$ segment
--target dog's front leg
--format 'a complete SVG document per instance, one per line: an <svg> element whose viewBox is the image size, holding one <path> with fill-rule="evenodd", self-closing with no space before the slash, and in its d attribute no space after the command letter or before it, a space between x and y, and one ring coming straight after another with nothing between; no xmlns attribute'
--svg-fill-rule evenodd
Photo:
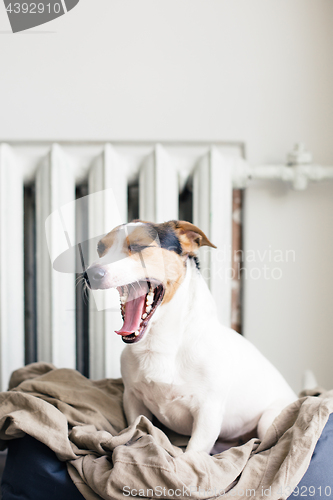
<svg viewBox="0 0 333 500"><path fill-rule="evenodd" d="M210 452L219 436L221 430L222 418L217 408L205 407L201 408L193 414L193 424L191 437L187 446L186 451L203 451Z"/></svg>
<svg viewBox="0 0 333 500"><path fill-rule="evenodd" d="M124 389L123 402L125 414L127 421L128 425L131 425L135 421L138 416L142 415L146 416L150 420L152 420L152 414L146 407L141 400L138 399L132 391Z"/></svg>

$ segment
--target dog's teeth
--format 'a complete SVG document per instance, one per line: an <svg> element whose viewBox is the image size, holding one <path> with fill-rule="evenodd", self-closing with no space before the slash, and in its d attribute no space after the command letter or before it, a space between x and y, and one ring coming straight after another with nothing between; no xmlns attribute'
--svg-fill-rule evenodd
<svg viewBox="0 0 333 500"><path fill-rule="evenodd" d="M151 305L152 304L154 300L153 296L150 296L149 293L146 299L146 303L147 305Z"/></svg>
<svg viewBox="0 0 333 500"><path fill-rule="evenodd" d="M149 313L151 310L151 305L148 305L146 308L146 313Z"/></svg>
<svg viewBox="0 0 333 500"><path fill-rule="evenodd" d="M135 335L136 338L139 334L139 331L137 331L139 330L135 331L134 335Z"/></svg>
<svg viewBox="0 0 333 500"><path fill-rule="evenodd" d="M123 293L124 294L120 295L120 300L121 304L125 304L127 299L127 295Z"/></svg>
<svg viewBox="0 0 333 500"><path fill-rule="evenodd" d="M142 319L145 319L147 316L147 314L145 313L142 314Z"/></svg>

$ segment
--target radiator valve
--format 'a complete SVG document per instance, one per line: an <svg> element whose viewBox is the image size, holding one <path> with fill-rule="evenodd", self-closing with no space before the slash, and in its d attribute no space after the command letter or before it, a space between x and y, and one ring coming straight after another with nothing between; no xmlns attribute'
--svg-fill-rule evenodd
<svg viewBox="0 0 333 500"><path fill-rule="evenodd" d="M293 150L287 155L287 165L294 169L293 187L297 190L302 190L306 189L308 182L308 177L304 168L312 164L312 154L305 149L304 143L296 143Z"/></svg>

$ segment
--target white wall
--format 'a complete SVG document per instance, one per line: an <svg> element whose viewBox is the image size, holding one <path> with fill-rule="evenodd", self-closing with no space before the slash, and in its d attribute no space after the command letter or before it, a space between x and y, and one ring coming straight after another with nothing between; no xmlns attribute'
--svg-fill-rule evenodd
<svg viewBox="0 0 333 500"><path fill-rule="evenodd" d="M331 0L142 0L97 0L82 0L70 13L31 32L12 35L2 33L10 28L4 8L0 7L1 111L0 137L16 138L114 138L208 139L239 140L246 141L249 159L254 162L282 161L295 140L304 140L311 148L318 162L331 163L333 158L333 121L331 115L333 101L332 28L333 5Z"/></svg>
<svg viewBox="0 0 333 500"><path fill-rule="evenodd" d="M246 142L248 160L254 163L282 162L295 141L303 140L312 151L317 162L333 165L333 60L333 2L328 0L141 0L82 0L69 14L32 31L11 35L4 7L0 5L0 139L163 139L234 140ZM308 192L276 194L277 187L271 189L251 187L247 195L245 247L264 246L271 242L281 247L295 246L298 259L294 266L288 266L280 283L246 281L245 333L279 365L295 388L299 387L299 371L309 364L310 355L321 384L333 386L333 377L329 357L332 312L326 306L332 296L331 280L332 264L327 258L327 273L311 278L323 300L314 301L311 293L312 281L307 284L300 276L311 262L323 260L323 248L317 242L325 239L327 255L332 251L331 219L308 227L308 211L322 221L331 205L333 186L312 187ZM282 346L289 343L292 353L284 364L281 349L276 346L277 338ZM255 304L257 296L265 300L265 312ZM313 337L322 348L314 352ZM293 230L296 216L298 221L297 233ZM275 318L271 328L272 314Z"/></svg>
<svg viewBox="0 0 333 500"><path fill-rule="evenodd" d="M293 191L280 181L255 183L246 191L244 227L246 268L244 275L244 306L245 334L283 373L297 391L301 389L302 375L306 369L313 369L319 384L327 388L333 388L333 371L331 357L333 350L333 303L333 183L313 184L305 192Z"/></svg>

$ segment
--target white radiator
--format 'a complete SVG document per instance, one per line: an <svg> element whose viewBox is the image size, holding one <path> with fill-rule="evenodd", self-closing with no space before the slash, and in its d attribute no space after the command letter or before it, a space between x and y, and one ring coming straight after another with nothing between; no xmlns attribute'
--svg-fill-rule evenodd
<svg viewBox="0 0 333 500"><path fill-rule="evenodd" d="M90 194L112 188L123 223L134 214L144 220L159 222L179 218L179 195L189 185L192 193L193 222L204 231L219 250L214 252L207 251L202 254L202 270L212 269L206 278L217 303L221 321L228 325L231 320L231 280L229 276L231 264L232 210L232 164L242 156L241 144L216 144L212 146L205 143L184 144L122 143L19 143L0 145L0 304L1 308L0 335L1 388L6 389L10 373L27 362L36 360L49 362L59 367L79 368L84 372L84 355L92 378L120 377L120 354L124 344L114 332L121 323L117 298L112 298L110 303L98 312L94 300L89 299L89 321L83 303L76 296L75 274L57 273L52 267L45 235L45 221L51 213L66 205L66 223L79 242L110 231L115 225L114 215L108 206L108 197L90 197L86 212L77 209L79 204L72 203L78 195ZM55 224L51 218L50 253L56 256L59 244ZM89 255L90 262L97 258L96 242L92 240ZM127 195L132 192L138 193L138 208L133 207Z"/></svg>
<svg viewBox="0 0 333 500"><path fill-rule="evenodd" d="M304 189L309 180L333 179L333 167L313 166L301 147L289 156L289 166L283 165L252 167L242 159L243 149L241 144L209 143L91 143L32 143L0 144L0 389L6 389L10 373L24 364L35 360L50 362L59 367L77 368L93 378L120 376L120 354L124 345L114 333L121 323L117 293L98 297L106 303L98 310L90 296L89 309L81 298L80 284L76 285L74 273L60 273L53 270L46 242L45 222L49 215L66 205L66 226L72 237L72 244L90 239L89 260L94 261L97 257L95 236L107 233L115 226L116 221L107 196L90 196L88 205L80 210L80 203L73 203L77 198L112 188L115 195L120 218L124 222L135 217L156 222L179 218L190 219L204 231L219 250L207 250L201 254L201 268L217 303L221 322L227 325L238 322L236 305L231 319L231 301L239 302L239 279L231 280L232 256L232 194L234 188L245 188L249 179L279 179L292 184L295 189ZM51 218L50 235L50 252L56 257L59 245L55 222ZM234 229L239 215L239 194L234 199ZM190 202L182 205L182 195L190 192Z"/></svg>

